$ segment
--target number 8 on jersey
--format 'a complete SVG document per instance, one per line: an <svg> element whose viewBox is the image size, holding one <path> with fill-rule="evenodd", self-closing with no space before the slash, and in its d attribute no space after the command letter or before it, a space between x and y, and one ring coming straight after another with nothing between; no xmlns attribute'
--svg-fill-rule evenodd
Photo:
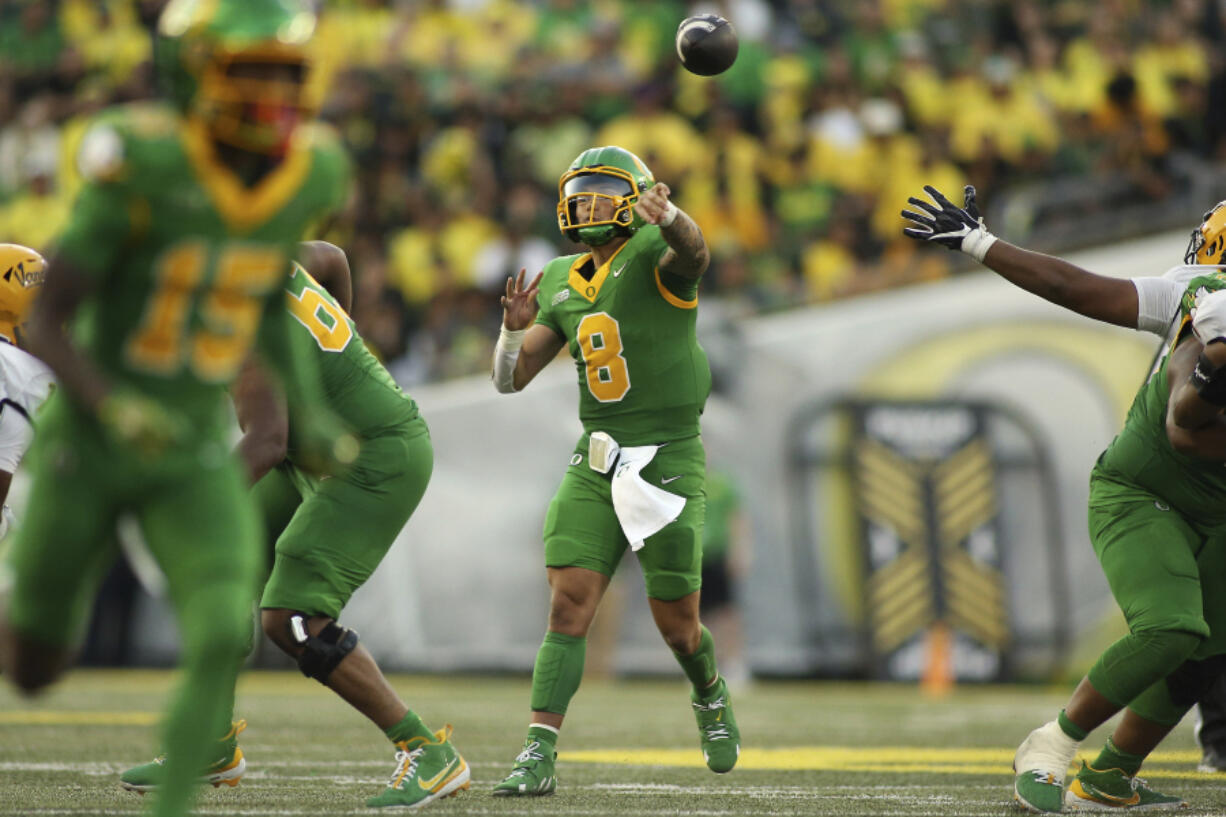
<svg viewBox="0 0 1226 817"><path fill-rule="evenodd" d="M578 325L577 338L586 368L587 386L593 397L603 403L620 401L629 390L631 385L626 359L622 355L623 348L619 323L605 312L585 315Z"/></svg>

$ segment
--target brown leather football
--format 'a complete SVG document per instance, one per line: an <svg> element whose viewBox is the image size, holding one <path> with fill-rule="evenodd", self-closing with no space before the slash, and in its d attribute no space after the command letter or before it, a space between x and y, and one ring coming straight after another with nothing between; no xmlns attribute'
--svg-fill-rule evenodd
<svg viewBox="0 0 1226 817"><path fill-rule="evenodd" d="M683 67L695 74L702 76L714 76L726 70L735 62L739 46L738 39L734 27L725 19L716 15L707 14L689 17L682 21L676 34L676 50Z"/></svg>

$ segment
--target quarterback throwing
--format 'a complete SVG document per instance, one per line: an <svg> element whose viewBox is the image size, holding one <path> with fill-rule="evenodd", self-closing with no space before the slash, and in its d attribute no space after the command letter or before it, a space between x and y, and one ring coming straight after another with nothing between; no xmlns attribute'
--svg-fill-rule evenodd
<svg viewBox="0 0 1226 817"><path fill-rule="evenodd" d="M707 358L695 335L698 283L709 262L709 252L697 225L669 200L670 192L632 152L612 146L584 150L560 178L557 213L560 231L588 251L552 260L526 287L524 271L506 285L503 326L495 353L493 380L500 393L520 391L565 345L576 365L583 432L547 513L544 530L545 562L551 593L548 628L534 668L528 736L511 772L493 791L502 796L550 794L556 789L555 756L560 727L583 673L586 637L600 601L628 545L639 557L653 619L692 685L691 698L706 764L715 772L731 771L739 756L739 735L725 683L716 669L713 639L698 617L701 563L701 535L705 511L705 456L698 422L712 383Z"/></svg>

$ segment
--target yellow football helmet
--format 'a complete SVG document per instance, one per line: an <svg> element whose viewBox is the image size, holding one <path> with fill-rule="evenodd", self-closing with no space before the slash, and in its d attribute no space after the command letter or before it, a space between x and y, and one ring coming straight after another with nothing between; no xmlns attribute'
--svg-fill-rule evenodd
<svg viewBox="0 0 1226 817"><path fill-rule="evenodd" d="M19 327L25 320L32 302L44 279L45 261L39 253L29 248L16 244L0 243L0 336L19 346L18 335Z"/></svg>
<svg viewBox="0 0 1226 817"><path fill-rule="evenodd" d="M1184 259L1185 264L1219 265L1224 263L1226 252L1226 201L1221 201L1204 214L1202 224L1192 231Z"/></svg>

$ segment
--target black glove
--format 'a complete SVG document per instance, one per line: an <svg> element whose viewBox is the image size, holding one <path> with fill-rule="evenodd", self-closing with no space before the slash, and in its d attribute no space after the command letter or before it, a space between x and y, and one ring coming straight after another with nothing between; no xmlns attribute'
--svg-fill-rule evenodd
<svg viewBox="0 0 1226 817"><path fill-rule="evenodd" d="M937 205L916 197L909 197L908 203L921 211L909 210L900 211L903 218L920 226L904 228L903 233L913 239L941 244L949 249L962 251L982 261L989 247L998 239L986 229L977 207L975 189L971 184L964 187L964 205L960 208L948 200L942 193L927 184L923 189Z"/></svg>

